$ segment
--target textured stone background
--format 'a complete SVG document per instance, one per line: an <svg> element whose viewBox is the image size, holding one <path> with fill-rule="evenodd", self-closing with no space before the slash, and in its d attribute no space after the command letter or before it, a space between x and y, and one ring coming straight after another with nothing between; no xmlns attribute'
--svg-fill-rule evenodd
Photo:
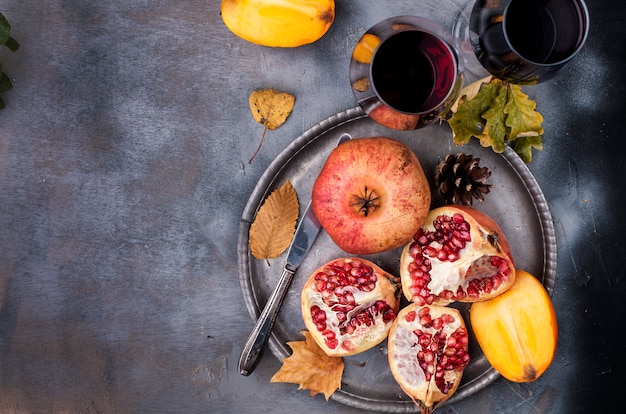
<svg viewBox="0 0 626 414"><path fill-rule="evenodd" d="M95 1L67 0L36 1L0 0L0 11L7 17L22 48L16 53L0 50L5 71L14 79L14 89L2 96L8 107L0 113L0 412L30 413L210 412L221 413L266 412L360 412L319 396L311 399L294 385L268 383L280 363L268 354L251 377L241 377L236 370L237 357L253 324L243 303L238 276L236 246L239 221L248 196L266 167L289 142L315 123L354 105L347 74L352 47L367 28L382 18L398 14L429 14L447 24L453 3L417 1L337 1L337 19L328 33L317 43L291 50L263 48L236 38L221 22L218 1ZM545 118L544 150L536 154L530 166L549 201L558 239L558 273L553 298L560 324L559 348L552 368L534 384L514 384L500 379L470 398L441 409L441 413L580 413L608 407L624 382L623 304L626 245L623 135L625 3L588 0L592 23L588 42L578 57L554 81L527 89ZM297 95L293 114L282 128L268 133L263 148L251 165L247 163L263 130L248 113L247 96L252 90L271 86Z"/></svg>

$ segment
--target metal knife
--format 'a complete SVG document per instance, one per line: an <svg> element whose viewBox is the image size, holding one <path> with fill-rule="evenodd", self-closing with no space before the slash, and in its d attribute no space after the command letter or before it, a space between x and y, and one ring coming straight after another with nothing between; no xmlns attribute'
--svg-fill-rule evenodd
<svg viewBox="0 0 626 414"><path fill-rule="evenodd" d="M254 370L257 361L265 344L268 340L279 310L293 277L313 243L319 232L321 227L309 203L302 218L299 223L288 251L286 262L277 285L268 300L243 348L238 364L238 369L241 374L247 376ZM349 134L343 133L340 138L338 144L352 138Z"/></svg>

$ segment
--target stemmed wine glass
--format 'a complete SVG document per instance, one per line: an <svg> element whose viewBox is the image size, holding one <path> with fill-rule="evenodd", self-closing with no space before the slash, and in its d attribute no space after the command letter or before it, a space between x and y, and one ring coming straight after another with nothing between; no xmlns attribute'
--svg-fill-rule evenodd
<svg viewBox="0 0 626 414"><path fill-rule="evenodd" d="M589 14L584 0L477 0L469 2L457 17L455 33L456 37L466 37L476 58L481 66L494 76L508 82L518 84L534 84L550 80L579 52L586 40L589 29Z"/></svg>

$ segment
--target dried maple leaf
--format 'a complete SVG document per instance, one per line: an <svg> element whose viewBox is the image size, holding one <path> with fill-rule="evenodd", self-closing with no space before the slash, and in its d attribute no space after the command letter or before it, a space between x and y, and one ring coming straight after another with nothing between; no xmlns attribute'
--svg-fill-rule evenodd
<svg viewBox="0 0 626 414"><path fill-rule="evenodd" d="M299 389L308 389L311 397L319 393L323 393L327 401L335 391L341 387L341 379L343 374L344 366L343 358L339 357L329 357L317 344L308 331L301 331L305 337L305 341L295 341L287 343L293 351L292 355L283 359L283 365L275 375L271 378L270 382L285 382L299 384Z"/></svg>
<svg viewBox="0 0 626 414"><path fill-rule="evenodd" d="M284 184L272 192L265 200L257 213L255 218L250 228L249 239L249 244L252 255L259 259L265 259L277 257L289 246L293 237L299 213L299 205L296 192L289 180L286 180Z"/></svg>
<svg viewBox="0 0 626 414"><path fill-rule="evenodd" d="M253 117L257 123L261 123L265 127L259 144L255 152L249 160L250 164L262 146L267 129L273 130L281 126L286 120L291 113L295 104L295 97L285 92L278 92L271 88L267 89L257 90L251 93L249 97L249 104Z"/></svg>

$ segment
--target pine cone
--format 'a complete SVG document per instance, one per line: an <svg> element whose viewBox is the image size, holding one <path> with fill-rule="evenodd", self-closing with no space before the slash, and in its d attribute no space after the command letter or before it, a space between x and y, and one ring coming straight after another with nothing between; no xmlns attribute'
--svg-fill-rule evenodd
<svg viewBox="0 0 626 414"><path fill-rule="evenodd" d="M480 158L475 158L469 154L459 153L455 155L449 153L437 166L435 170L435 184L437 191L443 195L447 204L458 204L471 205L474 198L482 202L484 199L484 195L490 192L491 184L486 183L487 178L491 176L491 171L486 167L479 167Z"/></svg>

